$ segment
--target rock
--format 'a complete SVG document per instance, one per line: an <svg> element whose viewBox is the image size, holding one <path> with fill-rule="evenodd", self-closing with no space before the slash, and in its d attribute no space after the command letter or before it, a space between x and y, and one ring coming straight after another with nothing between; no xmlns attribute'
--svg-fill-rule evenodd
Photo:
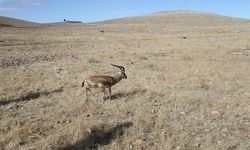
<svg viewBox="0 0 250 150"><path fill-rule="evenodd" d="M214 117L220 117L221 115L221 113L219 111L215 110L211 111L210 114Z"/></svg>
<svg viewBox="0 0 250 150"><path fill-rule="evenodd" d="M184 112L180 112L181 115L185 115L187 113Z"/></svg>
<svg viewBox="0 0 250 150"><path fill-rule="evenodd" d="M87 128L86 131L90 134L92 131L90 128Z"/></svg>
<svg viewBox="0 0 250 150"><path fill-rule="evenodd" d="M225 133L228 133L229 130L227 128L223 128L221 131Z"/></svg>
<svg viewBox="0 0 250 150"><path fill-rule="evenodd" d="M220 140L218 140L217 143L219 145L223 145L224 142Z"/></svg>
<svg viewBox="0 0 250 150"><path fill-rule="evenodd" d="M154 109L150 111L152 112L150 113L157 113L159 111L155 109Z"/></svg>
<svg viewBox="0 0 250 150"><path fill-rule="evenodd" d="M152 118L156 118L157 116L157 114L150 114L150 116L148 117Z"/></svg>
<svg viewBox="0 0 250 150"><path fill-rule="evenodd" d="M143 147L145 145L146 141L146 139L136 139L135 141L135 145L139 147Z"/></svg>

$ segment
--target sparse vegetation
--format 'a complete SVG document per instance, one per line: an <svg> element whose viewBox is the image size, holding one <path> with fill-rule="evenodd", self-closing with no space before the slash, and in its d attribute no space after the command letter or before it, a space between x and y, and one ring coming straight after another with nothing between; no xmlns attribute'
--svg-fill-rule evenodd
<svg viewBox="0 0 250 150"><path fill-rule="evenodd" d="M248 52L250 40L250 21L205 14L179 11L156 14L147 16L114 20L105 22L88 24L52 25L42 28L23 28L1 27L0 50L0 149L98 149L103 150L116 149L145 149L150 150L181 149L218 149L243 150L250 149L250 91L250 69ZM85 102L85 92L80 84L87 75L96 74L112 74L111 62L125 66L128 79L115 86L111 100L103 103L97 96L90 97L91 101ZM196 25L197 18L202 20ZM101 93L96 89L95 94ZM162 16L166 19L162 22Z"/></svg>

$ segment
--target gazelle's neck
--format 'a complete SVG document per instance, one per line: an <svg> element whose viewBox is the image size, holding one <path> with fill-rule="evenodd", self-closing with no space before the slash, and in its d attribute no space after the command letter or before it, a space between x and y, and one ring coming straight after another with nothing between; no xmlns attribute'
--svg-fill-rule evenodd
<svg viewBox="0 0 250 150"><path fill-rule="evenodd" d="M122 74L123 73L119 72L117 74L113 76L114 78L114 80L113 85L114 85L120 81L122 80Z"/></svg>

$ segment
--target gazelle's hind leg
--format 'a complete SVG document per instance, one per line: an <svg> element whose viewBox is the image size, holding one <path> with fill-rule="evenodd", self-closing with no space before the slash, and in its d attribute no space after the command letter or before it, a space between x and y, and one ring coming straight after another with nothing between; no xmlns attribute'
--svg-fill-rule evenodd
<svg viewBox="0 0 250 150"><path fill-rule="evenodd" d="M88 99L88 92L90 89L89 88L85 88L86 92L86 100L85 100L87 103Z"/></svg>
<svg viewBox="0 0 250 150"><path fill-rule="evenodd" d="M111 87L109 87L109 98L111 101Z"/></svg>

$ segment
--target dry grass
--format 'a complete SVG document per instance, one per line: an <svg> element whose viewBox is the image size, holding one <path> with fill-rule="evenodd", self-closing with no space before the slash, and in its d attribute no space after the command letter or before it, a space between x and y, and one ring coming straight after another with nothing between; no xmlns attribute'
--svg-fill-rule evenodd
<svg viewBox="0 0 250 150"><path fill-rule="evenodd" d="M156 26L147 26L147 31L135 29L141 28L134 24L135 30L130 30L133 26L131 24L118 26L110 24L106 25L100 24L56 26L47 27L42 29L0 28L4 42L0 42L0 64L9 64L0 67L0 149L99 149L103 150L114 149L147 149L151 150L166 149L220 149L241 150L250 148L250 105L249 101L250 95L250 68L248 55L239 55L236 51L242 52L249 49L250 35L249 24L242 22L242 24L232 25L190 28L181 32L178 27L173 26L158 32L160 29L155 30ZM79 86L87 74L111 74L115 72L115 68L111 67L110 63L124 65L126 69L128 78L114 86L112 100L100 101L100 90L94 90L95 96L91 96L91 100L85 104L85 90ZM46 57L54 56L50 59L42 59Z"/></svg>

